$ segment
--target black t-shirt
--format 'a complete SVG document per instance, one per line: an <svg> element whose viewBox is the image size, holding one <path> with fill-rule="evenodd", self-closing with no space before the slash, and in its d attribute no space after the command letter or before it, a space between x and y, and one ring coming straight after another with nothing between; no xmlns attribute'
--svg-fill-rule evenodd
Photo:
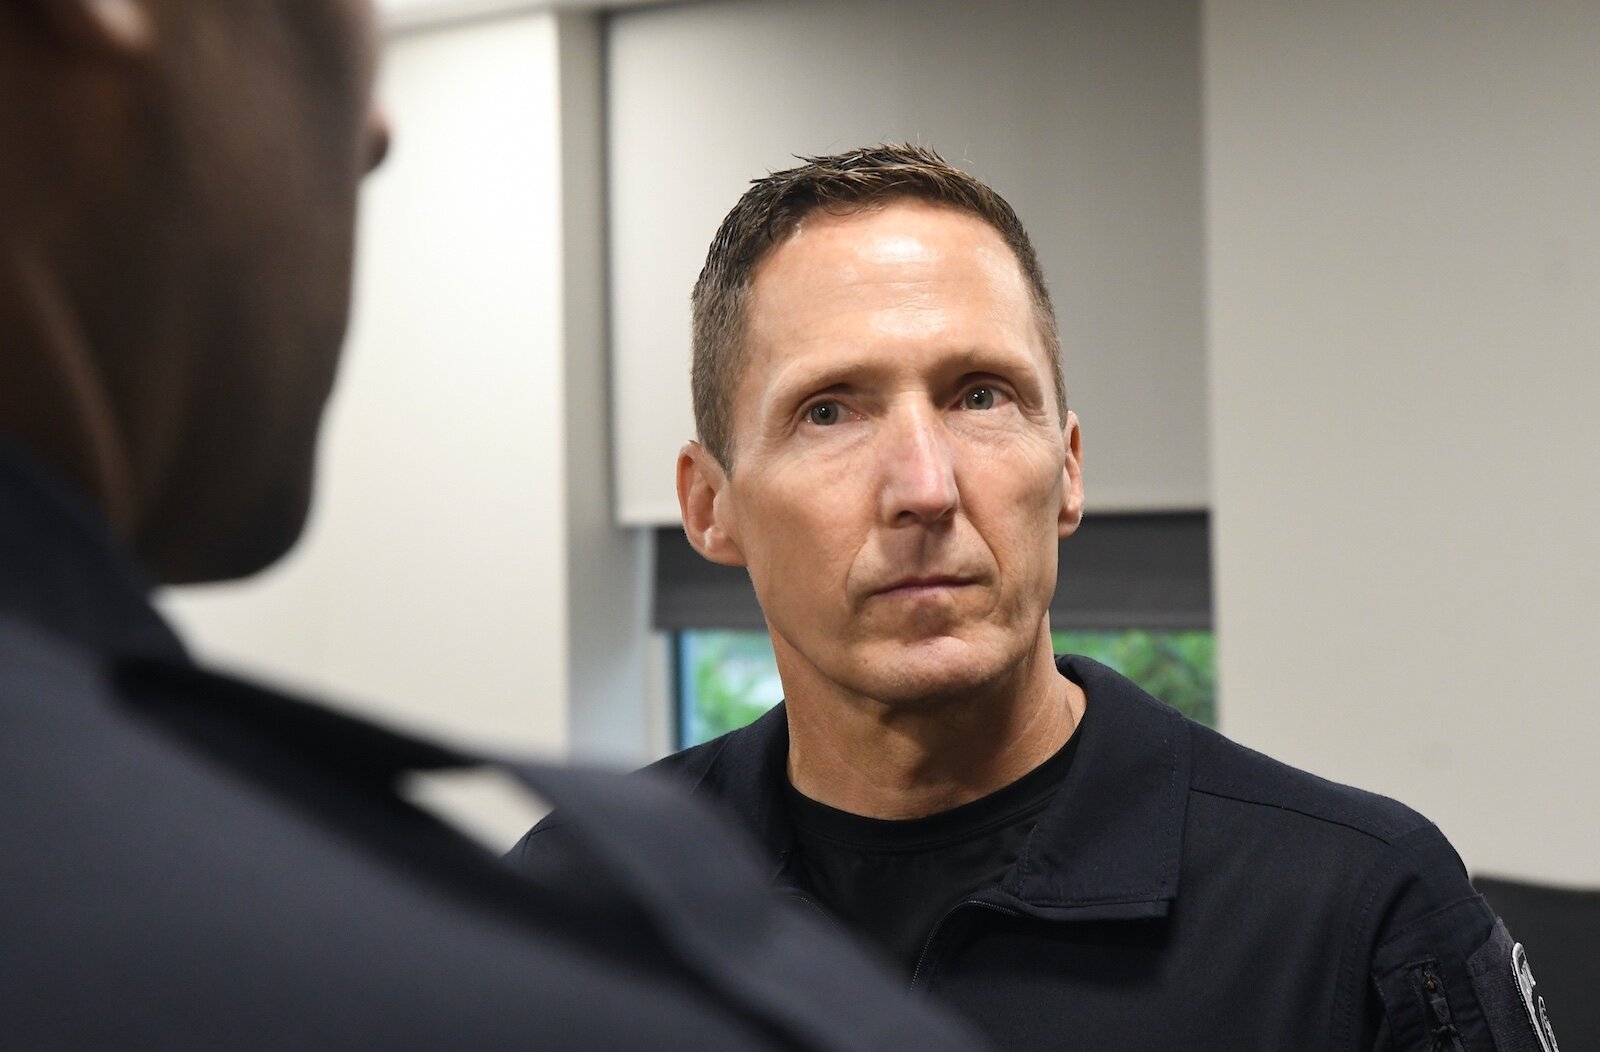
<svg viewBox="0 0 1600 1052"><path fill-rule="evenodd" d="M943 915L973 891L997 881L1015 861L1040 812L1046 807L1069 770L1077 740L1076 734L1050 758L1013 783L982 798L944 812L910 820L881 820L854 815L811 800L786 783L786 796L796 838L795 875L804 890L822 904L873 949L885 954L909 975L914 974L924 944Z"/></svg>

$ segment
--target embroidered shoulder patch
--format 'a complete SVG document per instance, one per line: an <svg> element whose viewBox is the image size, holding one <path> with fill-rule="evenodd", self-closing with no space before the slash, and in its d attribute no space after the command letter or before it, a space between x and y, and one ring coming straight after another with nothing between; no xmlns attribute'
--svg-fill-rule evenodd
<svg viewBox="0 0 1600 1052"><path fill-rule="evenodd" d="M1544 1000L1537 992L1537 985L1531 971L1523 945L1519 942L1512 947L1510 964L1528 1021L1544 1052L1560 1052L1549 1022Z"/></svg>

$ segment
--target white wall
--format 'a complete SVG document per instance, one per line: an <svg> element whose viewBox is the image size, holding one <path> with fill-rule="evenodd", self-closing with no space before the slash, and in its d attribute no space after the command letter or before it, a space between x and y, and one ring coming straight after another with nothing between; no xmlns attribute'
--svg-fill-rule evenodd
<svg viewBox="0 0 1600 1052"><path fill-rule="evenodd" d="M200 653L338 698L354 710L497 750L562 756L569 750L644 758L649 724L617 717L619 704L647 709L639 541L609 526L604 394L602 312L598 255L582 251L599 240L598 157L580 148L597 134L599 36L579 17L532 14L411 32L390 41L379 89L395 124L395 150L365 191L354 324L324 436L317 501L308 534L290 559L252 582L174 592L166 602ZM572 635L607 640L610 662L573 661ZM580 721L586 730L574 740L573 698L625 698Z"/></svg>
<svg viewBox="0 0 1600 1052"><path fill-rule="evenodd" d="M1474 870L1600 884L1600 841L1593 836L1600 778L1600 429L1600 5L1555 0L1320 4L1207 0L1205 24L1212 449L1222 711L1230 734L1294 763L1404 799L1440 822Z"/></svg>
<svg viewBox="0 0 1600 1052"><path fill-rule="evenodd" d="M1199 508L1207 504L1198 3L1161 0L872 0L822 0L803 3L699 3L619 13L610 20L608 57L613 346L616 357L619 511L626 522L677 524L673 458L693 430L689 396L689 293L717 225L753 177L793 164L796 153L826 153L885 140L919 140L989 181L1013 203L1035 239L1060 317L1069 395L1083 422L1088 499L1092 510Z"/></svg>

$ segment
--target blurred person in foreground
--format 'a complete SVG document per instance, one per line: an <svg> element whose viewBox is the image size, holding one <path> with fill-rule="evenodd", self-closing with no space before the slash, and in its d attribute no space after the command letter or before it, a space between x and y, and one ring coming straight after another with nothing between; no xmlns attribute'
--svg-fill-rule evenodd
<svg viewBox="0 0 1600 1052"><path fill-rule="evenodd" d="M454 829L406 803L396 787L413 773L476 766L475 758L197 667L146 599L151 584L238 578L271 564L295 542L308 508L315 439L346 323L357 185L385 149L370 97L376 38L369 0L7 0L0 9L0 698L0 1043L9 1048L792 1048L971 1047L958 1031L913 1005L841 942L763 889L744 845L665 789L602 775L505 765L569 814L587 852L581 877L515 872Z"/></svg>
<svg viewBox="0 0 1600 1052"><path fill-rule="evenodd" d="M922 148L884 146L822 158L758 179L721 224L694 292L693 387L698 436L679 455L677 484L686 535L707 560L747 568L767 622L787 700L750 726L662 761L658 768L736 809L767 849L774 883L830 912L921 989L972 1018L1003 1047L1021 1049L1549 1051L1555 1046L1522 952L1470 884L1455 851L1431 823L1402 805L1280 765L1180 716L1110 669L1082 657L1052 655L1048 608L1057 578L1058 542L1079 528L1084 505L1082 436L1063 384L1055 316L1031 242L1010 206L987 186ZM514 855L534 864L564 851L558 815L530 832Z"/></svg>

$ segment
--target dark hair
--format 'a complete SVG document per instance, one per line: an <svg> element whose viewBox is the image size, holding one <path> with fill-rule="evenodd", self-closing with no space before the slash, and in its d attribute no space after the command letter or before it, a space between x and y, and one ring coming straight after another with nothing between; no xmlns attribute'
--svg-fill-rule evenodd
<svg viewBox="0 0 1600 1052"><path fill-rule="evenodd" d="M1028 282L1044 349L1050 360L1059 410L1064 420L1067 408L1055 314L1032 243L1010 204L983 182L949 164L931 149L907 144L885 144L829 156L799 157L803 164L756 180L723 220L713 240L692 295L692 389L698 439L725 468L731 469L732 399L742 373L748 296L756 269L770 251L791 235L805 217L818 210L843 215L908 198L937 203L975 216L992 226L1010 247Z"/></svg>

